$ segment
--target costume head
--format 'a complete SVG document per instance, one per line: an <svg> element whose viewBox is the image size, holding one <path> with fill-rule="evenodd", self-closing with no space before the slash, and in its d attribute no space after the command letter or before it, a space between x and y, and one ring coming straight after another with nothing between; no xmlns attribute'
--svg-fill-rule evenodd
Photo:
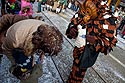
<svg viewBox="0 0 125 83"><path fill-rule="evenodd" d="M87 21L92 20L96 18L100 18L101 17L103 13L107 12L111 12L111 14L114 10L115 12L115 9L119 4L121 0L108 0L108 3L107 0L78 0L78 3L80 4L80 8L79 12L84 16L83 20L84 18L84 23L89 22ZM110 3L113 2L113 4Z"/></svg>

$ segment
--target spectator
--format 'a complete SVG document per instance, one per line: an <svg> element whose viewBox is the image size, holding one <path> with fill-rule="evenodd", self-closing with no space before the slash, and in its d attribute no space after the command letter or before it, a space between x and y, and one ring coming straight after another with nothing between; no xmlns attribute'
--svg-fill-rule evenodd
<svg viewBox="0 0 125 83"><path fill-rule="evenodd" d="M36 0L31 0L29 1L33 4L35 1Z"/></svg>
<svg viewBox="0 0 125 83"><path fill-rule="evenodd" d="M46 7L46 4L47 0L42 0L41 7L42 5L42 11L44 11Z"/></svg>
<svg viewBox="0 0 125 83"><path fill-rule="evenodd" d="M51 11L54 5L54 0L47 0L47 5L46 3L47 7L48 8L46 9Z"/></svg>
<svg viewBox="0 0 125 83"><path fill-rule="evenodd" d="M121 36L124 40L125 38L125 23L124 25L120 33L121 33Z"/></svg>
<svg viewBox="0 0 125 83"><path fill-rule="evenodd" d="M72 5L72 4L71 0L68 0L68 8L70 9Z"/></svg>
<svg viewBox="0 0 125 83"><path fill-rule="evenodd" d="M65 12L65 10L67 6L67 0L59 0L58 3L58 7L56 9L56 13L60 13L61 11L64 12Z"/></svg>
<svg viewBox="0 0 125 83"><path fill-rule="evenodd" d="M2 5L1 10L1 15L4 15L5 13L5 0L1 0Z"/></svg>
<svg viewBox="0 0 125 83"><path fill-rule="evenodd" d="M7 13L15 14L15 2L10 0L6 0L6 7Z"/></svg>
<svg viewBox="0 0 125 83"><path fill-rule="evenodd" d="M32 6L30 2L30 0L22 0L21 3L21 11L18 13L21 15L28 16L32 16L33 12L33 10Z"/></svg>
<svg viewBox="0 0 125 83"><path fill-rule="evenodd" d="M38 4L38 9L37 13L40 13L41 12L41 8L42 0L37 0Z"/></svg>

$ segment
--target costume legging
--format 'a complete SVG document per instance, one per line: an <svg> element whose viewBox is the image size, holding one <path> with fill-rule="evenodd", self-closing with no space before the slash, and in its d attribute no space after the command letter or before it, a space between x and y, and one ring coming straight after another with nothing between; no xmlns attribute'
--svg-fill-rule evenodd
<svg viewBox="0 0 125 83"><path fill-rule="evenodd" d="M73 62L72 71L71 71L67 81L67 83L82 83L84 77L87 70L87 68L79 68L79 62L78 55L77 48L74 48L73 55L74 59Z"/></svg>

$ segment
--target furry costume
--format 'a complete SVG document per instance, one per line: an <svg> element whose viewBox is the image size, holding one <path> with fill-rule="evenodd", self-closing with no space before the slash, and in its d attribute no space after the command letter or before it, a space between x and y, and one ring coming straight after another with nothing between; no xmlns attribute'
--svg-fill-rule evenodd
<svg viewBox="0 0 125 83"><path fill-rule="evenodd" d="M41 65L33 65L30 63L34 63L33 56L34 58L33 54L39 49L41 49L43 52L48 53L52 55L56 54L60 51L62 46L61 45L63 41L61 33L52 26L42 21L33 19L28 19L28 18L24 16L14 15L4 15L0 22L1 26L0 32L6 32L6 35L5 40L2 40L2 45L3 53L8 57L12 64L13 65L17 64L19 65L9 70L13 70L10 72L13 73L17 78L22 79L27 79L26 82L31 83L31 81L37 81L38 77L42 75ZM37 73L33 73L33 71L32 72L33 75L29 76L29 78L28 79L24 76L19 76L31 72L31 70L34 70L34 72L38 72ZM35 43L32 42L34 41L36 42L37 38L38 39L38 34L40 38L41 39L37 41L40 42L39 44ZM35 66L40 66L35 69L35 71L34 68ZM21 80L21 81L25 81L26 80ZM38 32L40 31L41 33ZM24 20L25 19L27 20ZM17 73L18 72L20 73Z"/></svg>
<svg viewBox="0 0 125 83"><path fill-rule="evenodd" d="M95 47L92 49L95 50L95 53L93 54L97 55L101 52L105 54L106 55L111 51L116 44L117 40L116 39L116 25L115 20L116 22L116 17L113 16L111 11L108 8L106 4L101 5L101 1L91 0L86 0L81 4L80 5L80 10L75 14L71 20L71 23L70 23L66 32L67 37L71 39L73 38L76 39L76 46L73 51L73 56L74 58L72 70L67 81L67 83L82 83L83 77L84 79L85 73L86 71L89 66L88 67L82 66L82 68L78 66L80 66L81 65L80 57L85 55L83 55L86 50L85 51L85 46L88 45L91 47ZM82 34L81 33L82 29L83 30L85 29ZM84 65L85 65L85 63L81 63ZM87 59L86 57L85 61ZM91 49L90 47L89 49ZM107 9L109 10L106 10ZM82 36L79 36L80 35ZM83 41L84 40L86 41ZM82 41L84 42L81 42Z"/></svg>

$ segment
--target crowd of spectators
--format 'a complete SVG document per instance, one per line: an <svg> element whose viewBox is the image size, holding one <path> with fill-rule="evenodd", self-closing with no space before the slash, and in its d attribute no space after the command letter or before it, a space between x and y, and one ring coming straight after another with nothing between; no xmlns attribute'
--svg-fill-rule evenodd
<svg viewBox="0 0 125 83"><path fill-rule="evenodd" d="M118 35L120 35L124 40L125 38L125 8L123 7L118 7L118 11L117 9L118 13L118 26L117 31Z"/></svg>
<svg viewBox="0 0 125 83"><path fill-rule="evenodd" d="M78 11L79 7L78 2L75 0L36 0L38 3L38 9L37 11L38 13L45 10L45 9L49 11L52 11L57 13L66 12L64 11L68 8L75 12ZM3 14L7 13L16 14L27 12L32 10L29 10L32 8L30 7L27 7L27 5L29 6L31 3L31 5L36 1L34 0L2 0L1 3L2 1L2 6L1 13ZM25 5L26 7L24 7Z"/></svg>
<svg viewBox="0 0 125 83"><path fill-rule="evenodd" d="M46 10L44 9L58 13L65 12L66 9L68 8L75 12L78 11L79 7L78 2L75 0L37 0L38 2L38 12L41 12L41 4L42 6L42 11Z"/></svg>

